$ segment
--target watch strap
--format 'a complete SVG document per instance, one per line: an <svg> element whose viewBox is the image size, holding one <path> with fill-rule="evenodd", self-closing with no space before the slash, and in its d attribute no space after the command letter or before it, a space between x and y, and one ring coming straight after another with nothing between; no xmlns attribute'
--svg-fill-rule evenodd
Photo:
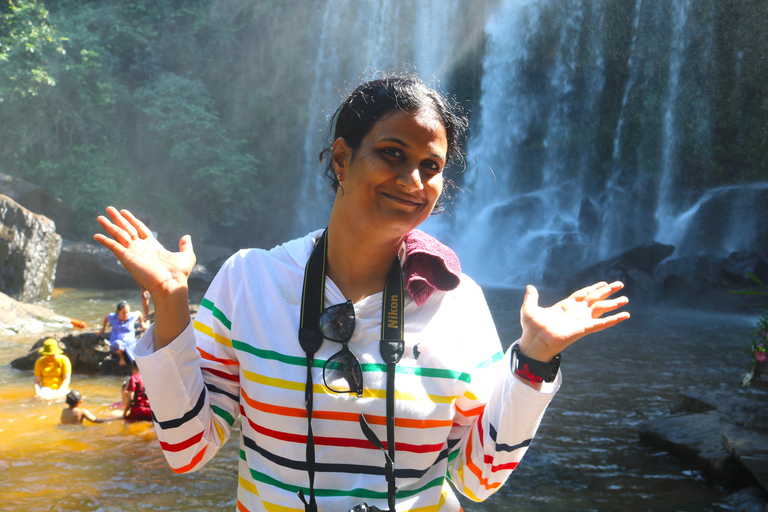
<svg viewBox="0 0 768 512"><path fill-rule="evenodd" d="M557 354L550 362L541 362L526 356L515 346L513 350L511 365L513 373L534 383L546 382L549 383L553 382L556 377L559 370L561 359L561 355Z"/></svg>

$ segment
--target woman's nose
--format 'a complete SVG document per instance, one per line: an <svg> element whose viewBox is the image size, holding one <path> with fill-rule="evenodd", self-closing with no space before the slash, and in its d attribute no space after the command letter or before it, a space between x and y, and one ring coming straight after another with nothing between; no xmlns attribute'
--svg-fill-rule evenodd
<svg viewBox="0 0 768 512"><path fill-rule="evenodd" d="M398 175L398 183L407 190L417 190L422 188L421 174L418 167L408 166Z"/></svg>

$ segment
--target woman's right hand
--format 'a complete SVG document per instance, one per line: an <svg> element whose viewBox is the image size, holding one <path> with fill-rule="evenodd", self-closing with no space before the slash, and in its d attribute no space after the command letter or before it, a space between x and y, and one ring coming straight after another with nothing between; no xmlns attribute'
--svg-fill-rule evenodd
<svg viewBox="0 0 768 512"><path fill-rule="evenodd" d="M113 238L100 234L95 234L94 239L112 251L125 268L129 271L141 286L148 290L154 300L162 300L163 296L187 287L187 281L196 260L190 236L186 235L179 241L179 252L173 253L165 249L152 235L149 229L127 210L119 211L111 206L106 209L112 221L103 216L97 218L98 222Z"/></svg>
<svg viewBox="0 0 768 512"><path fill-rule="evenodd" d="M188 304L188 278L196 261L190 236L186 234L179 242L179 252L174 253L166 250L152 235L149 229L127 210L119 211L113 207L108 207L107 212L112 221L103 216L98 217L98 222L113 238L100 234L94 235L94 239L112 251L118 259L142 287L149 291L155 307L154 349L158 350L173 341L188 326L190 318Z"/></svg>

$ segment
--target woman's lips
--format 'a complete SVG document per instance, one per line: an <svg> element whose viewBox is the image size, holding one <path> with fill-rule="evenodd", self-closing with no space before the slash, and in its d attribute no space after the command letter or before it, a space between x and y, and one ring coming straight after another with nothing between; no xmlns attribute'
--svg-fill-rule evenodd
<svg viewBox="0 0 768 512"><path fill-rule="evenodd" d="M410 198L397 195L388 194L383 192L383 195L393 201L407 206L416 207L422 206L424 203L421 201L415 200L415 198Z"/></svg>

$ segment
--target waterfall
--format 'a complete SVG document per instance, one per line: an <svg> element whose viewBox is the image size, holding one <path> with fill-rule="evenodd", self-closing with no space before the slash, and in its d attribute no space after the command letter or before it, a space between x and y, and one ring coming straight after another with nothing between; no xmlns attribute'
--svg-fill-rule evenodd
<svg viewBox="0 0 768 512"><path fill-rule="evenodd" d="M427 220L423 228L450 244L457 251L465 271L482 284L518 286L528 283L553 287L577 270L654 240L676 246L675 258L707 253L722 256L738 250L761 250L768 234L751 241L749 234L765 207L768 190L763 183L708 189L695 181L697 170L709 171L711 182L722 183L713 163L715 94L713 82L717 3L713 0L534 0L487 0L479 4L470 0L327 0L315 63L316 85L310 101L305 143L306 169L298 233L323 225L332 200L320 176L317 160L330 113L367 68L390 69L409 62L425 80L438 79L443 86L471 37L455 28L463 9L482 7L485 40L480 85L472 110L466 172L458 177L456 199L445 217ZM738 53L733 70L740 75L742 54Z"/></svg>
<svg viewBox="0 0 768 512"><path fill-rule="evenodd" d="M468 147L469 166L464 184L465 193L457 206L457 232L455 245L463 264L479 281L510 285L540 280L546 268L559 258L567 258L575 265L583 263L590 252L588 241L591 235L588 219L597 216L594 203L584 192L588 151L579 151L579 130L586 130L594 121L596 101L603 84L601 34L584 32L585 14L598 19L601 14L593 3L576 0L528 1L503 1L486 25L487 51L483 64L482 95L477 134ZM543 55L550 60L542 72L530 73L531 64ZM586 53L595 65L586 70L578 64L579 52ZM547 41L548 47L541 48L542 38Z"/></svg>
<svg viewBox="0 0 768 512"><path fill-rule="evenodd" d="M296 230L297 235L321 227L326 223L332 202L331 189L322 177L318 158L328 134L328 121L339 103L363 80L375 77L376 72L407 68L417 72L428 84L439 87L452 63L453 51L451 29L460 0L327 0L324 7L322 29L315 58L315 85L307 108L308 118L304 145L306 178L302 184Z"/></svg>

